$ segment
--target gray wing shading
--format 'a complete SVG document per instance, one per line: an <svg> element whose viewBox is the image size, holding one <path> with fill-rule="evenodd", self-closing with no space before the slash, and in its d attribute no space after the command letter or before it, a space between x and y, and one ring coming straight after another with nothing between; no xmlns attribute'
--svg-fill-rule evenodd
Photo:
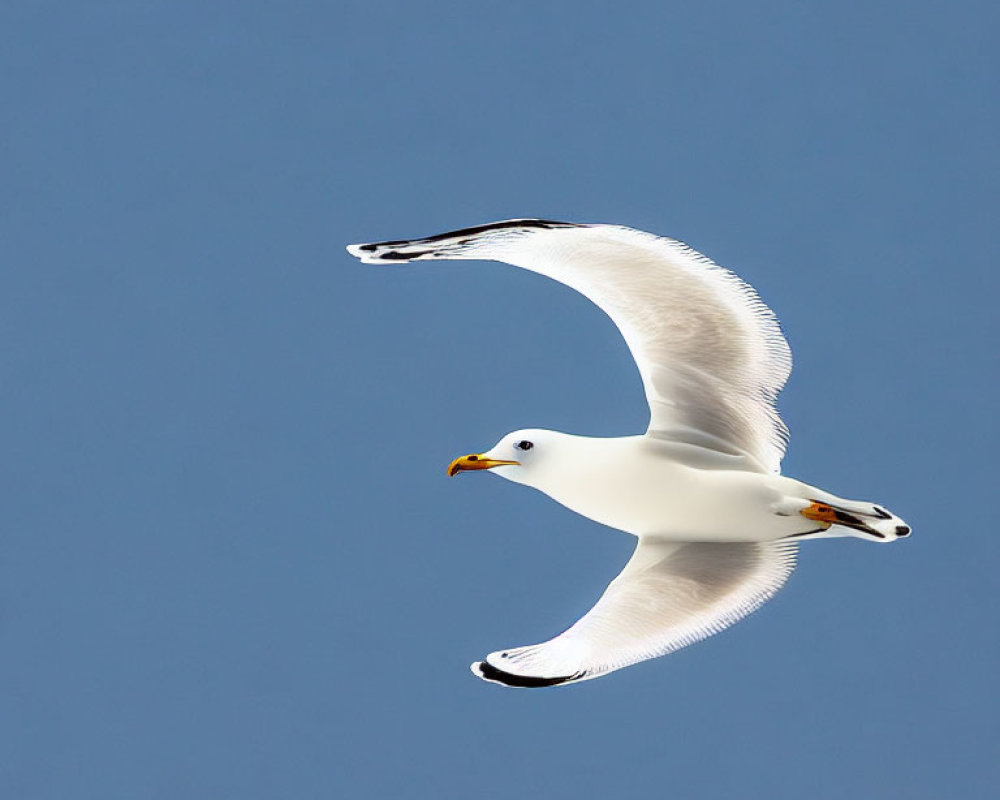
<svg viewBox="0 0 1000 800"><path fill-rule="evenodd" d="M478 259L501 261L548 276L581 292L608 314L624 336L639 369L650 410L649 435L744 456L747 470L778 471L787 441L787 431L774 405L791 369L791 353L775 317L752 288L736 276L680 242L614 225L587 225L528 219L494 223L425 238L348 246L348 251L368 263L400 263L419 260Z"/></svg>
<svg viewBox="0 0 1000 800"><path fill-rule="evenodd" d="M779 542L686 543L641 539L630 561L588 613L561 635L543 643L494 652L471 667L480 678L512 687L546 687L595 678L621 668L674 651L718 632L756 610L779 590L795 567L796 544Z"/></svg>

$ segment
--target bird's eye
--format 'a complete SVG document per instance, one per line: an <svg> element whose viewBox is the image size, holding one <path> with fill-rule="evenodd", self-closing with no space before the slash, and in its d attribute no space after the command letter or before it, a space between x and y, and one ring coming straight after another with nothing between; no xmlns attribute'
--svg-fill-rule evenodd
<svg viewBox="0 0 1000 800"><path fill-rule="evenodd" d="M514 447L519 450L526 451L531 450L534 446L532 442L526 440L522 440L515 443Z"/></svg>

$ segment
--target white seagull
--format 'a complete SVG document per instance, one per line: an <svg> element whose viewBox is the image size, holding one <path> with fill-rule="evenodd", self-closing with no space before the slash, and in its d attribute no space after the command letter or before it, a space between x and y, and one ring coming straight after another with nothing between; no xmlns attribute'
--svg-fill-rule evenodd
<svg viewBox="0 0 1000 800"><path fill-rule="evenodd" d="M545 275L582 293L608 314L623 336L638 366L650 410L650 424L643 435L600 439L535 428L506 434L490 451L456 458L447 474L482 469L539 490L578 514L637 537L634 555L591 610L561 634L543 643L495 651L471 667L484 680L516 687L546 687L592 679L624 667L665 654L712 635L757 609L778 591L794 568L797 541L846 535L883 543L910 535L910 526L877 504L844 499L779 473L788 433L774 405L791 369L791 353L774 315L747 283L682 243L621 226L520 219L482 225L420 239L349 245L348 251L366 263L387 264L428 260L495 260Z"/></svg>

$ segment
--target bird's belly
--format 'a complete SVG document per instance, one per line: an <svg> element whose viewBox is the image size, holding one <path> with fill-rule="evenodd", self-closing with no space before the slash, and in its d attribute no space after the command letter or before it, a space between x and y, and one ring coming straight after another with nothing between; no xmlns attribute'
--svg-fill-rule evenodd
<svg viewBox="0 0 1000 800"><path fill-rule="evenodd" d="M641 471L602 470L593 474L577 473L565 492L552 492L552 497L575 512L605 525L639 536L654 536L689 541L759 541L781 538L796 531L773 511L782 496L779 486L780 476L735 470L702 470L675 463L656 463Z"/></svg>

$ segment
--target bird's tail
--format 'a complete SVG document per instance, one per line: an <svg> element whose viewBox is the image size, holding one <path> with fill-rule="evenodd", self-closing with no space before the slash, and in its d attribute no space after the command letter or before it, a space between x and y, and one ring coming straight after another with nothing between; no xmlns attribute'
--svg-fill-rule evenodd
<svg viewBox="0 0 1000 800"><path fill-rule="evenodd" d="M812 500L807 507L798 512L821 526L821 531L814 532L820 537L824 535L850 535L881 542L893 541L910 535L912 529L902 519L878 505L865 501L854 501L823 494L822 498Z"/></svg>

